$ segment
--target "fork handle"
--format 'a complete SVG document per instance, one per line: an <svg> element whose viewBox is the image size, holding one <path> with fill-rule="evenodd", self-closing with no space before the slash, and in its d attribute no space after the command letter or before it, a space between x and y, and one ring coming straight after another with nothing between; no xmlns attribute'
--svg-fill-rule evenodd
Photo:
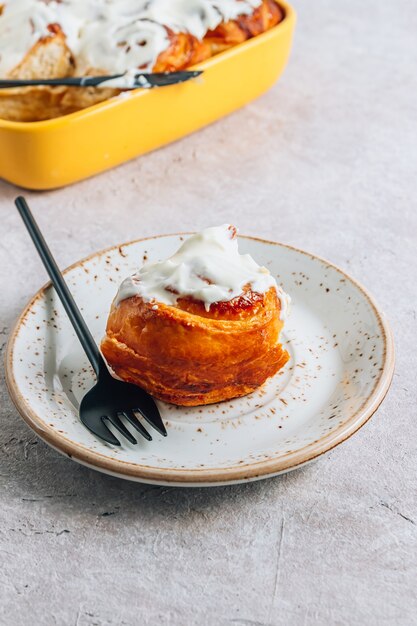
<svg viewBox="0 0 417 626"><path fill-rule="evenodd" d="M20 214L32 240L39 254L47 272L76 333L89 360L97 375L99 374L100 364L103 360L96 343L83 318L80 311L75 302L48 246L24 198L20 195L15 201L16 206Z"/></svg>
<svg viewBox="0 0 417 626"><path fill-rule="evenodd" d="M114 79L123 78L124 74L114 74L114 75L75 77L69 77L49 79L4 79L0 80L0 89L7 88L38 86L66 86L81 87L98 86L102 83Z"/></svg>

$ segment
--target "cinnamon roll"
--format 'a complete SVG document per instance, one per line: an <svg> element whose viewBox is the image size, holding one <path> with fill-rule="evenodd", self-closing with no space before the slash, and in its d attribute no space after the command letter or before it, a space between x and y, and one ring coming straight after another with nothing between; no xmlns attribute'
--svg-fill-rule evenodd
<svg viewBox="0 0 417 626"><path fill-rule="evenodd" d="M112 305L101 350L112 371L123 380L139 385L157 398L178 405L191 406L209 404L248 394L253 391L281 369L290 357L279 341L288 307L289 299L266 268L260 266L248 255L239 255L235 228L228 225L209 229L188 238L175 255L165 261L145 265L137 274L124 280Z"/></svg>

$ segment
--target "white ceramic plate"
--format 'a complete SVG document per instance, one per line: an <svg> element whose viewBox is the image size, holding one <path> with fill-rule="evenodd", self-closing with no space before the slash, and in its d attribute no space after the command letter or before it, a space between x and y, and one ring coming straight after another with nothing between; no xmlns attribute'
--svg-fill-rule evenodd
<svg viewBox="0 0 417 626"><path fill-rule="evenodd" d="M251 254L258 263L266 265L292 298L292 308L284 330L283 340L292 358L283 370L255 393L239 399L205 407L185 408L158 403L169 434L165 439L155 433L152 443L142 440L136 446L123 441L121 448L114 448L98 440L83 427L78 418L79 400L94 382L92 371L55 293L48 285L40 291L25 309L11 334L6 360L8 386L16 407L30 427L48 444L77 461L101 471L129 479L158 484L185 485L214 485L260 479L294 469L328 451L358 430L378 408L389 388L394 368L393 342L388 323L365 290L337 267L319 258L288 246L241 236L240 250ZM133 273L144 261L162 259L173 253L187 235L172 235L127 243L93 255L65 270L66 279L97 341L102 337L110 305L121 279Z"/></svg>

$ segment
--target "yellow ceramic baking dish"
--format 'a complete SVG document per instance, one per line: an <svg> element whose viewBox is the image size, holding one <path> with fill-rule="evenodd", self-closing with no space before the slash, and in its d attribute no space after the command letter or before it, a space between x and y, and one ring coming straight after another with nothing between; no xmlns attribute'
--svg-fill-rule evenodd
<svg viewBox="0 0 417 626"><path fill-rule="evenodd" d="M0 120L0 177L25 188L42 190L60 187L96 174L182 137L208 124L237 109L266 91L282 73L288 59L295 22L295 12L289 4L279 1L286 14L283 21L270 30L199 64L197 68L205 71L201 79L152 91L139 90L125 94L72 114L46 121L25 123Z"/></svg>

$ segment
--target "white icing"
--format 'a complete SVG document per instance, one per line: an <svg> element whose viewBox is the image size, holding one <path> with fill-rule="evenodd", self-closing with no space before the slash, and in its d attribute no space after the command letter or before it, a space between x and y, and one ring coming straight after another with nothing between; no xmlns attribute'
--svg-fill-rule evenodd
<svg viewBox="0 0 417 626"><path fill-rule="evenodd" d="M76 59L78 75L88 69L97 69L110 73L121 73L130 69L152 70L159 55L168 47L169 41L166 26L177 32L188 32L201 39L207 31L214 28L223 21L235 19L240 15L250 15L263 0L51 0L0 0L3 11L0 17L0 76L5 76L20 62L35 43L49 34L48 25L58 23L66 36L68 45Z"/></svg>
<svg viewBox="0 0 417 626"><path fill-rule="evenodd" d="M111 73L122 73L129 69L140 68L144 70L151 70L161 52L167 48L169 41L166 29L159 24L146 20L137 20L122 24L117 20L108 23L104 26L101 22L93 22L85 27L84 35L81 41L78 56L79 67L104 69Z"/></svg>
<svg viewBox="0 0 417 626"><path fill-rule="evenodd" d="M163 261L145 264L140 271L122 282L115 300L116 306L123 300L137 295L142 297L144 301L174 305L180 297L189 297L204 303L208 312L212 303L229 301L243 293L245 287L249 286L253 292L264 293L272 287L276 289L281 305L281 319L284 319L287 313L290 299L278 285L266 267L259 266L249 254L239 254L236 228L227 224L219 227L208 228L188 238L173 256Z"/></svg>

